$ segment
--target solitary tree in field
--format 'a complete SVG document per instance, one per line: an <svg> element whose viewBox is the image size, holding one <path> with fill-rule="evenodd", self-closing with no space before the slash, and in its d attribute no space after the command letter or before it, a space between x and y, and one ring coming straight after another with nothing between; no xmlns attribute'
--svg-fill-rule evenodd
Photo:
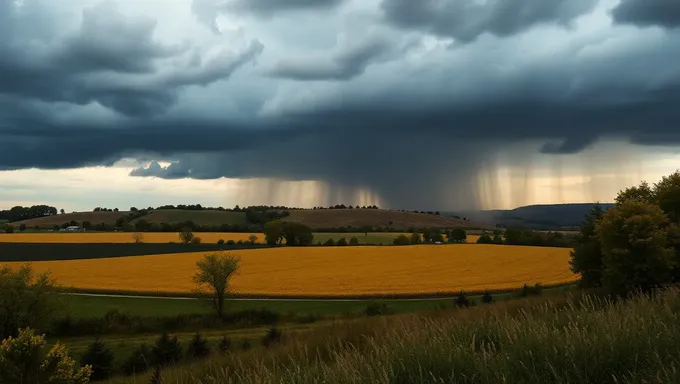
<svg viewBox="0 0 680 384"><path fill-rule="evenodd" d="M240 259L237 257L215 253L205 255L203 259L195 263L199 270L194 277L194 281L198 286L199 292L209 292L212 297L212 301L213 307L219 317L223 317L224 307L224 300L229 288L229 280L232 275L236 273L239 267Z"/></svg>
<svg viewBox="0 0 680 384"><path fill-rule="evenodd" d="M134 243L139 244L143 243L144 237L142 233L138 232L134 232L132 235L132 236Z"/></svg>
<svg viewBox="0 0 680 384"><path fill-rule="evenodd" d="M258 240L258 236L257 236L253 234L251 234L248 239L249 239L249 241L252 245L256 244L257 240Z"/></svg>
<svg viewBox="0 0 680 384"><path fill-rule="evenodd" d="M191 229L187 227L188 228L183 228L179 234L179 237L183 244L188 244L194 239L194 235Z"/></svg>

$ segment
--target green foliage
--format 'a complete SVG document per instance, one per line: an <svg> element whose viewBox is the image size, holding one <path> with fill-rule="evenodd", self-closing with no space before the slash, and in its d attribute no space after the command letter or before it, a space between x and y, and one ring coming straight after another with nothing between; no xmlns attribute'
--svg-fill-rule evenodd
<svg viewBox="0 0 680 384"><path fill-rule="evenodd" d="M469 300L463 291L462 290L454 300L454 305L458 307L469 307L471 304Z"/></svg>
<svg viewBox="0 0 680 384"><path fill-rule="evenodd" d="M269 329L265 335L262 340L262 345L265 347L270 347L277 344L281 342L282 337L282 333L278 328L274 327L273 327Z"/></svg>
<svg viewBox="0 0 680 384"><path fill-rule="evenodd" d="M196 263L198 270L193 279L198 286L199 292L209 292L211 296L213 307L216 311L218 317L222 317L224 312L224 300L229 288L229 279L239 268L240 258L227 255L223 255L215 253L204 255L204 258Z"/></svg>
<svg viewBox="0 0 680 384"><path fill-rule="evenodd" d="M0 344L0 384L55 384L59 383L70 384L88 384L92 371L90 366L78 367L75 361L69 356L66 347L57 342L45 355L44 350L46 343L44 335L38 335L30 328L21 328L16 338L10 336Z"/></svg>
<svg viewBox="0 0 680 384"><path fill-rule="evenodd" d="M91 366L92 372L90 379L94 381L99 380L109 379L113 370L113 366L114 356L112 352L103 341L98 338L96 338L88 347L81 359L81 364Z"/></svg>
<svg viewBox="0 0 680 384"><path fill-rule="evenodd" d="M226 353L230 350L231 346L231 339L226 336L222 336L219 341L218 344L218 350L221 354L225 354Z"/></svg>
<svg viewBox="0 0 680 384"><path fill-rule="evenodd" d="M596 204L586 216L580 227L580 231L576 239L574 250L570 252L571 256L570 264L572 272L581 275L580 286L584 288L601 287L603 266L602 263L602 251L599 239L596 233L596 225L600 220L604 212L600 205Z"/></svg>
<svg viewBox="0 0 680 384"><path fill-rule="evenodd" d="M217 242L217 244L225 244L225 241L223 239L219 239Z"/></svg>
<svg viewBox="0 0 680 384"><path fill-rule="evenodd" d="M482 302L485 304L490 304L494 302L494 300L492 296L487 289L482 297Z"/></svg>
<svg viewBox="0 0 680 384"><path fill-rule="evenodd" d="M182 356L181 346L176 336L170 337L168 333L164 332L156 341L151 349L151 353L153 365L160 366L175 364L181 360Z"/></svg>
<svg viewBox="0 0 680 384"><path fill-rule="evenodd" d="M15 229L14 226L10 225L7 225L5 228L5 233L10 234L14 233Z"/></svg>
<svg viewBox="0 0 680 384"><path fill-rule="evenodd" d="M448 235L448 240L449 242L460 243L464 243L466 240L467 236L466 231L462 228L454 228Z"/></svg>
<svg viewBox="0 0 680 384"><path fill-rule="evenodd" d="M427 228L423 230L423 232L422 237L424 242L431 243L439 242L443 242L444 240L442 233L440 229L432 228Z"/></svg>
<svg viewBox="0 0 680 384"><path fill-rule="evenodd" d="M229 245L234 245L237 243L234 240L230 239L228 240L227 240L226 244Z"/></svg>
<svg viewBox="0 0 680 384"><path fill-rule="evenodd" d="M178 236L179 236L180 241L185 244L189 244L193 240L194 236L194 234L191 228L187 227L185 227L180 231Z"/></svg>
<svg viewBox="0 0 680 384"><path fill-rule="evenodd" d="M400 235L393 240L393 244L396 245L410 245L410 241L408 236L407 238L407 236L402 234L403 235Z"/></svg>
<svg viewBox="0 0 680 384"><path fill-rule="evenodd" d="M314 238L311 227L308 226L301 223L276 220L265 224L264 229L266 244L275 245L281 245L284 239L285 239L287 246L305 246L313 244L313 238Z"/></svg>
<svg viewBox="0 0 680 384"><path fill-rule="evenodd" d="M623 203L624 201L631 200L652 204L656 201L655 192L650 187L647 182L642 182L639 186L635 186L631 187L619 192L619 193L615 200L617 204Z"/></svg>
<svg viewBox="0 0 680 384"><path fill-rule="evenodd" d="M153 359L153 355L150 347L145 343L143 343L131 353L122 366L122 370L125 374L129 375L138 374L144 372L154 365Z"/></svg>
<svg viewBox="0 0 680 384"><path fill-rule="evenodd" d="M192 244L200 244L202 240L200 237L196 236L192 238L191 241Z"/></svg>
<svg viewBox="0 0 680 384"><path fill-rule="evenodd" d="M347 246L348 244L345 238L343 238L345 237L341 238L336 242L336 246Z"/></svg>
<svg viewBox="0 0 680 384"><path fill-rule="evenodd" d="M422 243L422 239L421 234L417 233L411 233L409 240L410 244L416 245Z"/></svg>
<svg viewBox="0 0 680 384"><path fill-rule="evenodd" d="M389 309L387 305L383 302L372 302L365 307L364 314L367 316L379 316L386 315L389 313Z"/></svg>
<svg viewBox="0 0 680 384"><path fill-rule="evenodd" d="M324 244L322 245L327 246L334 246L335 244L335 240L334 242L333 238L328 238Z"/></svg>
<svg viewBox="0 0 680 384"><path fill-rule="evenodd" d="M349 241L349 245L351 246L355 246L359 244L359 242L357 238L355 237L351 237Z"/></svg>
<svg viewBox="0 0 680 384"><path fill-rule="evenodd" d="M541 284L537 283L533 286L529 286L525 283L522 288L518 293L519 298L520 297L539 296L542 294L543 288Z"/></svg>
<svg viewBox="0 0 680 384"><path fill-rule="evenodd" d="M210 355L210 349L208 345L207 340L200 335L200 333L195 333L189 344L187 348L187 356L190 358L201 358Z"/></svg>
<svg viewBox="0 0 680 384"><path fill-rule="evenodd" d="M35 275L30 264L24 264L15 271L8 266L0 267L0 337L16 336L20 328L30 327L35 328L41 328L47 324L56 313L62 309L64 303L56 293L57 285L55 281L49 277L49 273Z"/></svg>
<svg viewBox="0 0 680 384"><path fill-rule="evenodd" d="M601 243L603 256L603 286L609 291L616 294L625 295L638 290L647 292L671 282L673 269L675 261L675 250L672 245L677 244L678 234L678 228L670 222L668 218L658 206L639 200L627 199L609 209L602 217L595 227Z"/></svg>
<svg viewBox="0 0 680 384"><path fill-rule="evenodd" d="M251 245L257 244L256 243L258 239L258 236L254 234L251 234L248 239Z"/></svg>
<svg viewBox="0 0 680 384"><path fill-rule="evenodd" d="M488 233L484 232L477 240L476 243L479 244L493 244L494 242L493 240Z"/></svg>

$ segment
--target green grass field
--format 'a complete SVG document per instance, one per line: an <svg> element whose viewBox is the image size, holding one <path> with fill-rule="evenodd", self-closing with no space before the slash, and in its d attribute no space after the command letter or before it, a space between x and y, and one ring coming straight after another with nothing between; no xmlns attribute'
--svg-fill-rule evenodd
<svg viewBox="0 0 680 384"><path fill-rule="evenodd" d="M179 314L193 314L210 313L212 309L208 300L190 300L159 298L114 297L94 296L68 295L67 300L70 315L76 318L100 317L113 308L117 308L127 314L137 316L173 316ZM362 312L371 301L363 300L333 301L325 300L228 300L226 304L228 311L234 312L249 309L266 309L283 314L292 313L299 315L307 315L340 316L346 314ZM431 300L379 300L395 312L409 312L421 310L434 309L442 305L451 305L451 299L435 299ZM498 300L510 294L494 295Z"/></svg>

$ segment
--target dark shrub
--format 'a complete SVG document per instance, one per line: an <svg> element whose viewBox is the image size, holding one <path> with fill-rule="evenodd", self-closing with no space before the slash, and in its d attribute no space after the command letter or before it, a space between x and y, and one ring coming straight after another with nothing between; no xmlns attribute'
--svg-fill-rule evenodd
<svg viewBox="0 0 680 384"><path fill-rule="evenodd" d="M540 283L537 283L533 286L529 286L525 284L519 292L519 297L537 296L542 294L542 287Z"/></svg>
<svg viewBox="0 0 680 384"><path fill-rule="evenodd" d="M125 374L129 375L138 374L144 372L150 368L153 364L152 358L152 354L151 350L146 343L142 343L138 348L133 351L131 355L127 358L123 364L122 369Z"/></svg>
<svg viewBox="0 0 680 384"><path fill-rule="evenodd" d="M164 332L156 341L151 350L153 358L154 365L159 365L163 366L179 362L181 358L181 346L176 336L170 337L168 333Z"/></svg>
<svg viewBox="0 0 680 384"><path fill-rule="evenodd" d="M470 306L470 302L467 297L464 293L462 290L454 300L454 304L458 307L468 307Z"/></svg>
<svg viewBox="0 0 680 384"><path fill-rule="evenodd" d="M263 346L268 347L272 346L279 343L281 340L282 336L282 332L278 329L275 327L271 327L268 331L263 338L262 343Z"/></svg>
<svg viewBox="0 0 680 384"><path fill-rule="evenodd" d="M236 244L241 245L243 245L244 244L243 240L238 240Z"/></svg>
<svg viewBox="0 0 680 384"><path fill-rule="evenodd" d="M402 234L395 238L393 242L394 245L410 245L410 241L408 237L407 236Z"/></svg>
<svg viewBox="0 0 680 384"><path fill-rule="evenodd" d="M358 239L356 237L352 237L349 241L349 245L354 246L358 245L359 243Z"/></svg>
<svg viewBox="0 0 680 384"><path fill-rule="evenodd" d="M82 365L92 365L92 373L90 377L92 381L110 379L114 357L110 349L97 337L88 347L81 360Z"/></svg>
<svg viewBox="0 0 680 384"><path fill-rule="evenodd" d="M347 246L347 242L345 238L343 238L339 239L336 243L336 246Z"/></svg>
<svg viewBox="0 0 680 384"><path fill-rule="evenodd" d="M187 356L191 358L201 358L206 356L210 354L210 349L208 345L207 340L202 337L200 333L196 333L193 337L189 344L187 348Z"/></svg>
<svg viewBox="0 0 680 384"><path fill-rule="evenodd" d="M227 240L226 244L229 245L235 245L236 243L235 241L230 239L231 240Z"/></svg>
<svg viewBox="0 0 680 384"><path fill-rule="evenodd" d="M482 302L486 304L494 303L493 302L494 300L491 294L490 294L487 289L482 297Z"/></svg>
<svg viewBox="0 0 680 384"><path fill-rule="evenodd" d="M335 244L334 240L331 238L330 238L322 245L327 246L334 246Z"/></svg>
<svg viewBox="0 0 680 384"><path fill-rule="evenodd" d="M201 238L199 237L194 237L191 239L191 243L194 244L200 244L201 242Z"/></svg>
<svg viewBox="0 0 680 384"><path fill-rule="evenodd" d="M221 240L218 240L217 244L221 244L219 245L225 244L225 241L223 239L219 239Z"/></svg>
<svg viewBox="0 0 680 384"><path fill-rule="evenodd" d="M374 302L367 305L364 311L365 315L370 316L377 316L384 315L388 314L389 310L386 304L384 303L383 303Z"/></svg>
<svg viewBox="0 0 680 384"><path fill-rule="evenodd" d="M223 336L220 339L218 343L218 351L223 354L227 352L228 352L231 347L231 340L227 336Z"/></svg>

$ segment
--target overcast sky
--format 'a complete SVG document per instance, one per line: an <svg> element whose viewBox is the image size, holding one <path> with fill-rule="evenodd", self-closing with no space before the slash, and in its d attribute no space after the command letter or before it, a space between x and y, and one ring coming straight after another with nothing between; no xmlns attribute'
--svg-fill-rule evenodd
<svg viewBox="0 0 680 384"><path fill-rule="evenodd" d="M373 204L394 208L439 209L506 208L535 203L611 201L618 190L644 179L652 182L680 167L680 119L680 0L241 0L68 0L68 7L55 0L0 0L0 207L43 202L70 210L89 210L96 206L120 207L199 203L209 205L281 204L303 206L334 203Z"/></svg>

